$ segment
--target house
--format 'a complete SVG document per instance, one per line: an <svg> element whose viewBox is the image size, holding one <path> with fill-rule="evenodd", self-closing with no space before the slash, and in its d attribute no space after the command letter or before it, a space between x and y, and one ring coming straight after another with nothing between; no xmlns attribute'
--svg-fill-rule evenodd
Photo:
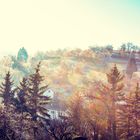
<svg viewBox="0 0 140 140"><path fill-rule="evenodd" d="M51 119L61 119L62 116L67 116L66 109L66 108L62 103L58 97L56 92L55 92L51 89L49 89L43 94L50 97L51 98L51 102L45 107L48 109L48 114L49 114Z"/></svg>
<svg viewBox="0 0 140 140"><path fill-rule="evenodd" d="M53 105L51 105L47 108L48 110L48 114L49 114L51 119L61 119L61 117L63 117L67 116L66 110L62 107L58 106L56 106L52 104Z"/></svg>

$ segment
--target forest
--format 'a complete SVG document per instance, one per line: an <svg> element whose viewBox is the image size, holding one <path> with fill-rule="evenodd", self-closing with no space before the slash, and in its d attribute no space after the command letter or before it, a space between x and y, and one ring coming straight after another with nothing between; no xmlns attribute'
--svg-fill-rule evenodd
<svg viewBox="0 0 140 140"><path fill-rule="evenodd" d="M1 60L0 83L0 96L1 100L0 109L0 140L140 140L140 75L138 68L137 61L139 61L139 48L131 43L121 45L119 50L114 50L112 46L108 45L103 47L95 46L97 47L90 47L84 50L79 49L71 50L62 50L43 52L37 52L34 56L30 56L25 48L21 48L16 56L4 56ZM60 102L65 108L65 115L61 113L57 119L57 117L52 119L47 106L52 104L52 98L48 95L44 94L47 89L53 89L57 98L56 102Z"/></svg>

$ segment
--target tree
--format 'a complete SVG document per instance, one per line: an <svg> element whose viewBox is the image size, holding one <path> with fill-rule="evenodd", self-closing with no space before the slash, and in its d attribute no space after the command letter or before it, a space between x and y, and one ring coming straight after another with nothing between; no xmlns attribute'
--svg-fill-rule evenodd
<svg viewBox="0 0 140 140"><path fill-rule="evenodd" d="M131 98L131 93L129 96L125 97L125 99L123 103L119 105L119 109L117 113L118 130L119 138L122 139L120 138L128 139L133 136L132 125L133 125L132 121L133 119L132 110L132 106L133 106Z"/></svg>
<svg viewBox="0 0 140 140"><path fill-rule="evenodd" d="M14 140L15 135L14 131L10 128L12 128L10 124L10 123L12 120L11 121L11 117L14 111L14 91L12 90L13 82L11 79L11 75L9 71L8 71L5 76L4 81L0 87L0 97L2 97L2 102L4 106L1 111L0 113L0 117L2 122L0 122L1 125L0 128L1 135L0 136L3 140L9 140L13 138Z"/></svg>
<svg viewBox="0 0 140 140"><path fill-rule="evenodd" d="M0 96L1 96L3 101L2 101L5 107L7 107L12 104L10 103L13 103L14 93L12 89L13 83L13 81L11 79L11 75L9 71L8 71L4 79L4 81L0 87Z"/></svg>
<svg viewBox="0 0 140 140"><path fill-rule="evenodd" d="M111 53L113 52L113 46L112 45L108 45L104 48L107 50Z"/></svg>
<svg viewBox="0 0 140 140"><path fill-rule="evenodd" d="M0 112L0 139L3 140L12 140L16 139L15 131L13 130L10 124L10 120L7 116L7 115L3 109L1 107Z"/></svg>
<svg viewBox="0 0 140 140"><path fill-rule="evenodd" d="M101 103L103 103L106 109L108 117L108 126L107 131L110 132L111 136L110 137L111 140L117 140L117 128L116 113L117 113L119 101L120 102L124 100L124 95L122 91L124 85L123 85L122 81L124 77L118 70L117 66L115 64L114 66L111 70L107 75L108 82L107 84L99 83L96 86L97 94L98 92L97 96L93 94L94 95L90 95L90 98L101 101Z"/></svg>
<svg viewBox="0 0 140 140"><path fill-rule="evenodd" d="M28 95L28 83L26 78L23 78L22 82L20 82L20 86L16 89L18 90L17 92L17 96L14 100L15 106L16 115L18 118L18 120L16 122L16 126L18 126L17 129L18 127L17 131L19 136L19 140L22 140L26 137L22 134L24 133L25 135L25 127L27 131L28 126L26 125L25 120L26 122L28 121L27 116L29 116L29 111L30 113L29 107L27 105L28 99L27 101ZM29 123L28 124L29 126Z"/></svg>
<svg viewBox="0 0 140 140"><path fill-rule="evenodd" d="M79 95L74 95L71 99L70 103L69 101L69 107L68 105L69 110L69 114L70 118L69 118L74 125L76 131L79 132L80 132L81 129L80 126L82 127L81 122L82 124L81 119L81 114L82 116L81 112L82 113L83 104L83 100L81 96L82 95L77 94Z"/></svg>
<svg viewBox="0 0 140 140"><path fill-rule="evenodd" d="M83 95L80 95L82 94L78 92L80 91L76 91L72 97L70 99L67 105L68 109L68 119L70 123L70 125L71 123L73 127L75 132L75 135L80 136L87 137L88 126L87 126L88 124L85 118L86 117L85 112L86 109L84 107L84 99Z"/></svg>
<svg viewBox="0 0 140 140"><path fill-rule="evenodd" d="M103 48L99 46L89 46L90 49L94 52L101 52Z"/></svg>
<svg viewBox="0 0 140 140"><path fill-rule="evenodd" d="M27 103L28 89L27 79L25 78L24 77L21 83L20 81L20 86L16 89L18 90L17 97L15 99L15 104L17 112L21 113L26 112L28 112Z"/></svg>
<svg viewBox="0 0 140 140"><path fill-rule="evenodd" d="M39 63L35 69L35 73L31 75L30 74L29 81L29 95L28 93L29 98L28 105L29 109L29 113L30 113L32 119L32 123L36 125L33 126L34 137L36 138L38 134L39 134L37 130L38 130L38 124L39 124L42 119L42 121L45 120L45 121L50 118L49 117L48 110L46 109L46 105L49 103L50 99L50 98L44 95L43 95L46 90L48 86L49 85L45 86L41 86L43 80L43 76L40 75L40 68L41 62L39 62Z"/></svg>
<svg viewBox="0 0 140 140"><path fill-rule="evenodd" d="M126 50L126 44L122 44L121 47L121 49L124 53Z"/></svg>
<svg viewBox="0 0 140 140"><path fill-rule="evenodd" d="M50 137L55 139L56 140L72 140L72 138L75 132L73 128L72 123L71 125L68 119L69 118L62 118L60 119L54 119L49 122L49 126L47 128L46 126L46 131L49 133Z"/></svg>
<svg viewBox="0 0 140 140"><path fill-rule="evenodd" d="M131 97L133 97L132 100L132 108L133 122L133 127L134 137L137 138L135 137L140 138L140 88L138 82L133 96Z"/></svg>
<svg viewBox="0 0 140 140"><path fill-rule="evenodd" d="M43 95L46 90L48 86L49 85L45 86L41 86L43 80L43 76L41 76L39 72L40 72L40 67L41 63L39 63L35 69L35 73L31 75L30 74L29 81L29 96L30 100L29 102L30 108L33 112L32 113L32 118L33 120L37 120L38 117L45 118L45 117L49 117L47 110L45 107L45 105L47 105L49 103L50 99L48 96Z"/></svg>
<svg viewBox="0 0 140 140"><path fill-rule="evenodd" d="M118 70L116 65L111 69L110 73L107 74L108 81L111 87L109 90L109 95L111 100L109 101L111 101L110 106L110 110L111 124L112 136L112 140L117 140L117 133L116 129L117 131L116 117L117 107L117 103L119 103L119 102L124 100L124 93L123 95L122 91L124 84L123 86L122 81L124 77Z"/></svg>
<svg viewBox="0 0 140 140"><path fill-rule="evenodd" d="M133 51L137 51L138 50L138 46L137 46L132 43L128 42L129 43L123 44L121 45L121 49L123 52L127 51L129 53Z"/></svg>
<svg viewBox="0 0 140 140"><path fill-rule="evenodd" d="M118 127L120 135L120 138L129 139L136 139L136 140L140 138L140 122L139 124L140 118L140 88L138 82L137 85L134 91L131 92L129 96L125 97L125 102L122 104L120 106L118 117L119 124Z"/></svg>

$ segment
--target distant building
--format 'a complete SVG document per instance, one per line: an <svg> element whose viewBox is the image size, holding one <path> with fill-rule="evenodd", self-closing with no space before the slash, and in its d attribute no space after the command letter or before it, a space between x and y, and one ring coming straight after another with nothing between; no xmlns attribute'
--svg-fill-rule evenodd
<svg viewBox="0 0 140 140"><path fill-rule="evenodd" d="M67 116L66 109L62 107L58 106L54 106L53 104L51 105L47 108L48 110L48 114L49 114L51 119L61 119L61 117L63 117Z"/></svg>
<svg viewBox="0 0 140 140"><path fill-rule="evenodd" d="M23 62L21 61L26 62L27 62L28 58L28 54L25 48L23 47L19 49L17 57L17 60Z"/></svg>
<svg viewBox="0 0 140 140"><path fill-rule="evenodd" d="M48 114L49 114L51 119L61 119L61 117L66 116L67 116L66 109L66 108L62 103L56 94L58 93L56 93L51 89L49 89L43 94L50 97L51 98L51 102L45 107L48 109Z"/></svg>

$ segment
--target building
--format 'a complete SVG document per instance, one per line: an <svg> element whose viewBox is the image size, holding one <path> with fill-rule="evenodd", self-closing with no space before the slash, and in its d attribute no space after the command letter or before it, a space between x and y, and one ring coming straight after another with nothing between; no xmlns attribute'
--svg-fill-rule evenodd
<svg viewBox="0 0 140 140"><path fill-rule="evenodd" d="M61 119L62 116L67 116L66 109L66 108L60 100L57 95L58 93L55 92L51 89L49 89L43 94L50 97L51 98L51 102L45 107L48 109L48 114L49 114L51 119Z"/></svg>

